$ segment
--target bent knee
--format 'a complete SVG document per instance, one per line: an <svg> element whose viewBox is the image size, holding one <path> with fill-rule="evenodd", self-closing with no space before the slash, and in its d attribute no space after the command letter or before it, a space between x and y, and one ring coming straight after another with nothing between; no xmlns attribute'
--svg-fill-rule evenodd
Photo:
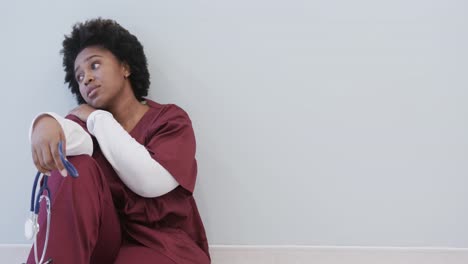
<svg viewBox="0 0 468 264"><path fill-rule="evenodd" d="M84 155L68 156L67 155L67 160L72 163L74 167L78 170L80 168L94 167L98 168L96 160L91 156L83 154Z"/></svg>
<svg viewBox="0 0 468 264"><path fill-rule="evenodd" d="M76 169L79 175L78 178L83 178L96 177L100 178L102 176L102 172L96 160L92 157L88 155L77 155L75 156L71 156L67 157L67 159Z"/></svg>

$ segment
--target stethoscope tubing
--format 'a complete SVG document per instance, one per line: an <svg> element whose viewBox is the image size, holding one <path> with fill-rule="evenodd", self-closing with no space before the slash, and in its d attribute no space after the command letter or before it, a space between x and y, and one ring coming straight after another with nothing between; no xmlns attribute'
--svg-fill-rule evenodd
<svg viewBox="0 0 468 264"><path fill-rule="evenodd" d="M37 220L40 208L40 203L43 197L46 201L47 209L47 218L46 235L43 248L42 255L40 259L38 259L37 248L37 231L34 235L34 249L35 259L36 263L42 263L46 252L48 242L50 226L51 218L51 208L52 198L50 190L48 186L48 176L44 176L42 182L42 186L40 186L39 190L36 195L37 186L41 177L42 173L38 171L35 177L32 190L31 200L30 207L30 211L32 214L33 224L38 226ZM65 157L62 150L62 140L59 143L59 152L60 158L67 171L68 175L74 178L78 178L79 174L76 168ZM45 263L51 263L51 259L50 259ZM45 190L48 194L43 194Z"/></svg>

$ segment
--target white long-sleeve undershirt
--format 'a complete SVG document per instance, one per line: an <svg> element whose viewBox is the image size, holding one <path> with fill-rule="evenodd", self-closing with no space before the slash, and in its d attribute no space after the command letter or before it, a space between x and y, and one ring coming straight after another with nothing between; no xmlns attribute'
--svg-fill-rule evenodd
<svg viewBox="0 0 468 264"><path fill-rule="evenodd" d="M110 112L100 110L96 110L87 118L87 126L88 130L97 140L102 152L126 186L138 195L149 198L161 196L176 188L179 184L176 180L163 166L153 159L147 149L133 138L130 135L114 118ZM30 139L34 124L37 118L45 114L51 116L56 119L63 129L66 139L66 152L68 156L83 154L91 155L93 151L93 146L91 136L79 125L73 121L51 112L41 114L36 117L31 125L30 134Z"/></svg>

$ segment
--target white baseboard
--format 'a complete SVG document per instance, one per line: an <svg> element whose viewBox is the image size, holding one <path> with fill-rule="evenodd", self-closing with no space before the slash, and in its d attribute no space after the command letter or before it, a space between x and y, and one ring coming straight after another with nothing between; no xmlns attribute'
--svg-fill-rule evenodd
<svg viewBox="0 0 468 264"><path fill-rule="evenodd" d="M468 248L424 248L402 247L346 247L324 246L253 246L221 245L211 245L210 250L212 258L212 264L326 264L468 264ZM0 244L0 263L17 264L24 262L31 245L23 244Z"/></svg>
<svg viewBox="0 0 468 264"><path fill-rule="evenodd" d="M468 264L468 248L419 248L375 247L346 247L324 246L214 246L211 248L213 264L321 264L427 264Z"/></svg>

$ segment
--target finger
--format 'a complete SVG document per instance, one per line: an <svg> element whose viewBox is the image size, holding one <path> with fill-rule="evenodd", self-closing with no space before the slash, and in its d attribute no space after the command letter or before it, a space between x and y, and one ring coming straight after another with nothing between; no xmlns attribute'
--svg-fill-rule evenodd
<svg viewBox="0 0 468 264"><path fill-rule="evenodd" d="M42 172L43 168L40 164L39 161L38 155L37 155L35 150L32 146L31 149L33 162L35 166L38 170Z"/></svg>
<svg viewBox="0 0 468 264"><path fill-rule="evenodd" d="M42 150L42 161L41 165L49 171L49 172L56 169L55 162L51 153L51 150L49 146L48 147L44 147Z"/></svg>
<svg viewBox="0 0 468 264"><path fill-rule="evenodd" d="M40 150L34 150L35 156L36 158L35 163L38 170L42 173L46 174L48 171L42 164L42 155Z"/></svg>
<svg viewBox="0 0 468 264"><path fill-rule="evenodd" d="M51 153L55 163L56 168L57 168L62 176L67 176L67 172L64 165L61 160L58 148L58 144L52 144L50 145L52 152L53 153Z"/></svg>
<svg viewBox="0 0 468 264"><path fill-rule="evenodd" d="M47 175L50 176L50 171L47 170L42 164L42 158L41 151L39 150L33 149L33 153L34 153L33 157L34 161L35 164L37 169L42 173Z"/></svg>

